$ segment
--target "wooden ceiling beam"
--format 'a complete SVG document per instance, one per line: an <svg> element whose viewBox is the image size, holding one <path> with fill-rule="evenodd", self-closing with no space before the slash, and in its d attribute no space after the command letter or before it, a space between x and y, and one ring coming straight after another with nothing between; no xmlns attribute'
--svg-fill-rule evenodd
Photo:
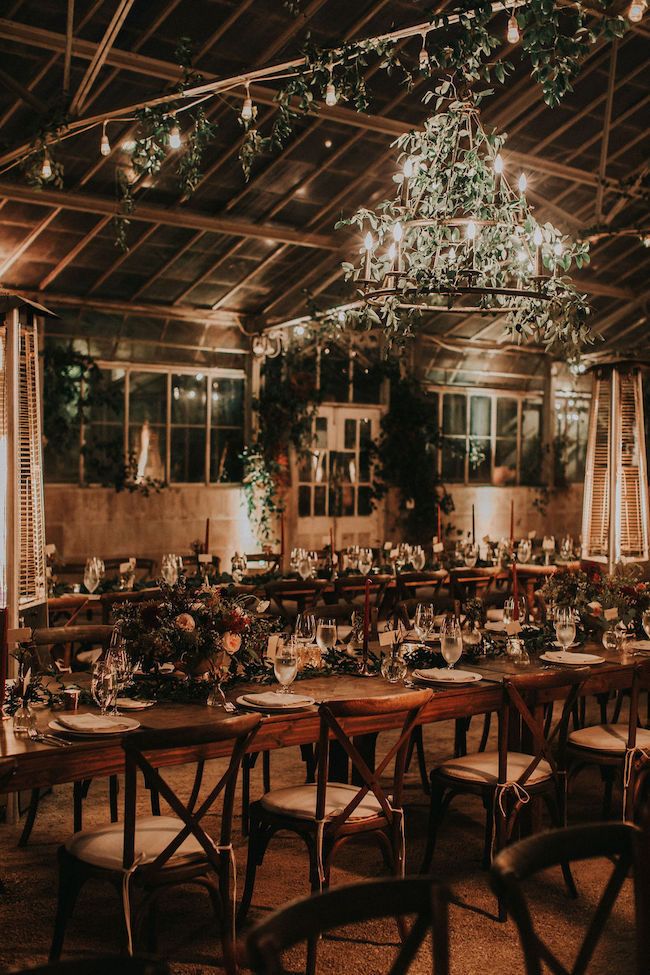
<svg viewBox="0 0 650 975"><path fill-rule="evenodd" d="M221 217L185 208L166 208L160 205L142 204L132 218L144 222L158 223L162 225L204 230L214 233L276 241L309 248L333 250L339 246L338 241L327 235L304 231L297 228L268 225ZM52 189L40 189L25 185L0 180L0 194L14 201L43 206L48 205L80 212L114 216L118 215L117 203L113 199L78 192Z"/></svg>
<svg viewBox="0 0 650 975"><path fill-rule="evenodd" d="M88 98L93 84L106 61L125 20L135 0L118 0L112 17L79 84L70 104L70 113L76 115L80 113ZM66 57L70 56L74 39L66 34Z"/></svg>

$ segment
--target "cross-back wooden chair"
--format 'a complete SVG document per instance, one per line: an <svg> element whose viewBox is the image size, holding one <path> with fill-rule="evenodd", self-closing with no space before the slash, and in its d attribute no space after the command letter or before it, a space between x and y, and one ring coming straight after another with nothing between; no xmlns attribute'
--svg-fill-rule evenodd
<svg viewBox="0 0 650 975"><path fill-rule="evenodd" d="M617 722L620 711L615 711L614 722L579 728L568 735L566 755L570 778L574 777L584 768L595 765L599 768L604 783L603 818L609 818L611 814L613 787L617 776L622 776L623 794L622 815L624 819L633 819L638 777L642 769L650 763L650 730L640 727L640 696L642 692L650 690L650 659L637 664L633 669L629 687L621 689L620 695L629 690L629 713L627 723Z"/></svg>
<svg viewBox="0 0 650 975"><path fill-rule="evenodd" d="M262 863L267 846L275 833L283 829L295 832L306 844L309 855L309 875L312 892L328 887L334 855L343 844L362 834L375 838L389 867L400 876L404 870L404 843L402 797L405 759L411 734L432 695L430 689L359 700L335 701L319 706L320 726L316 783L288 787L270 791L250 806L250 835L245 886L239 911L239 920L244 921L252 899L257 868ZM344 729L345 719L370 719L393 714L400 729L399 736L375 770L371 770ZM358 776L361 784L355 785L328 781L330 746L335 740L340 745ZM390 800L380 783L380 778L394 761Z"/></svg>
<svg viewBox="0 0 650 975"><path fill-rule="evenodd" d="M498 713L498 748L446 760L432 770L430 816L427 845L421 868L422 874L429 871L434 854L438 828L451 801L458 795L476 795L482 800L486 813L486 825L483 861L487 868L493 853L504 847L511 839L521 811L530 800L541 797L545 802L555 827L566 825L566 778L564 759L569 719L589 671L580 669L516 676L505 679L503 701ZM546 721L543 705L561 689L566 691L561 714L554 724ZM520 730L530 750L513 750L509 747L511 730ZM573 894L575 889L567 867L565 878L569 892ZM499 919L505 920L504 907L499 903ZM554 744L559 748L559 759L551 751ZM510 728L516 719L521 728Z"/></svg>
<svg viewBox="0 0 650 975"><path fill-rule="evenodd" d="M415 916L409 935L391 960L386 962L386 975L405 975L428 934L432 934L430 975L449 975L448 890L430 883L428 879L411 877L357 883L298 900L277 911L251 930L247 938L248 961L255 975L286 975L282 953L302 942L313 940L321 934L352 924L359 924L376 919L393 917L398 910L401 916ZM342 958L341 971L345 965Z"/></svg>
<svg viewBox="0 0 650 975"><path fill-rule="evenodd" d="M595 950L626 878L632 873L635 890L636 953L634 970L629 969L629 975L646 975L650 970L650 887L646 861L647 838L633 824L611 823L571 827L527 838L500 852L491 868L491 884L517 926L525 961L525 975L540 975L547 971L560 975L586 975ZM607 858L613 860L613 867L590 921L583 924L584 936L573 962L567 965L560 961L549 944L556 929L551 924L542 932L537 929L523 889L523 882L542 870L567 863Z"/></svg>
<svg viewBox="0 0 650 975"><path fill-rule="evenodd" d="M27 969L15 970L14 975L114 975L118 966L118 961L114 955L101 958L88 958L63 961ZM163 960L136 956L128 958L122 956L119 960L119 975L170 975L169 967Z"/></svg>
<svg viewBox="0 0 650 975"><path fill-rule="evenodd" d="M74 644L91 644L103 650L109 645L113 630L113 626L95 625L88 625L35 628L31 632L31 641L34 657L40 669L44 669L50 661L42 656L43 648L49 648L49 656L53 661L55 652L63 651L65 660L72 655ZM41 798L41 789L32 789L30 800L18 846L23 847L27 845L34 826ZM81 828L83 812L83 800L87 795L92 779L79 780L73 784L73 821L75 831ZM109 801L112 820L117 820L117 807L118 781L117 776L109 776Z"/></svg>
<svg viewBox="0 0 650 975"><path fill-rule="evenodd" d="M470 598L479 598L489 603L494 599L497 593L501 592L506 597L509 575L503 570L499 570L492 567L484 567L464 568L452 569L450 573L451 585L451 596L462 605Z"/></svg>
<svg viewBox="0 0 650 975"><path fill-rule="evenodd" d="M414 599L418 601L433 601L440 593L442 585L448 578L447 570L431 570L427 571L398 571L396 577L397 597L399 601Z"/></svg>
<svg viewBox="0 0 650 975"><path fill-rule="evenodd" d="M309 579L304 581L300 580L282 580L267 584L265 590L268 599L276 604L282 616L287 619L293 619L296 614L312 608L319 600L322 589L328 584L326 580ZM293 612L287 604L291 604L295 608Z"/></svg>
<svg viewBox="0 0 650 975"><path fill-rule="evenodd" d="M382 576L372 575L367 577L363 575L339 576L334 583L334 589L336 600L348 603L356 601L361 602L365 595L366 578L370 579L369 586L369 597L371 605L380 609L386 589L391 577L386 575Z"/></svg>
<svg viewBox="0 0 650 975"><path fill-rule="evenodd" d="M195 883L206 888L220 923L225 970L231 975L237 971L234 943L234 897L231 891L230 873L235 864L231 838L233 808L237 778L243 755L250 745L260 723L260 715L238 716L191 728L135 732L122 739L125 759L124 823L108 825L74 834L59 851L59 898L50 960L58 960L62 949L66 925L81 887L91 877L109 881L119 891L122 902L125 942L129 954L145 920L149 920L149 951L155 947L155 901L160 892L178 884ZM215 743L233 743L227 770L199 803L199 789L194 787L187 803L178 796L157 767L157 758L164 762L171 752L180 752L187 763L203 762L213 756ZM172 816L136 817L138 771L142 772L171 807ZM201 822L221 797L222 804L219 842L212 841ZM137 910L132 914L131 895L136 889L143 895Z"/></svg>
<svg viewBox="0 0 650 975"><path fill-rule="evenodd" d="M143 590L121 591L101 594L100 602L102 615L102 623L109 624L113 611L116 606L120 606L126 603L155 602L161 600L161 591L157 586Z"/></svg>

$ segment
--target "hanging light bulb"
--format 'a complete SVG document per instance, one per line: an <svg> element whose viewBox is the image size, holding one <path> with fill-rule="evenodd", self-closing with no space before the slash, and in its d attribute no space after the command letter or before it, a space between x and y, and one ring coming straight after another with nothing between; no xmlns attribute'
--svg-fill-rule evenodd
<svg viewBox="0 0 650 975"><path fill-rule="evenodd" d="M253 118L253 105L249 90L249 86L247 82L246 87L246 94L243 103L240 118L245 122L250 122Z"/></svg>
<svg viewBox="0 0 650 975"><path fill-rule="evenodd" d="M507 29L507 41L511 44L517 44L520 40L520 33L516 16L513 13L508 20Z"/></svg>
<svg viewBox="0 0 650 975"><path fill-rule="evenodd" d="M426 33L422 33L422 45L421 49L419 53L419 66L420 70L425 71L429 70L430 64L430 58L428 52L426 48Z"/></svg>
<svg viewBox="0 0 650 975"><path fill-rule="evenodd" d="M41 178L48 181L52 176L52 170L51 161L48 153L45 151L42 164L41 171Z"/></svg>
<svg viewBox="0 0 650 975"><path fill-rule="evenodd" d="M106 122L104 122L103 126L101 139L100 144L100 154L105 157L110 155L111 151L111 147L106 131Z"/></svg>
<svg viewBox="0 0 650 975"><path fill-rule="evenodd" d="M504 163L503 158L501 154L497 154L494 161L493 166L495 174L500 175L504 172Z"/></svg>
<svg viewBox="0 0 650 975"><path fill-rule="evenodd" d="M468 240L474 240L476 236L476 226L474 221L470 220L467 225L466 232Z"/></svg>
<svg viewBox="0 0 650 975"><path fill-rule="evenodd" d="M393 237L395 242L398 243L402 240L403 236L403 228L399 220L395 225L393 229Z"/></svg>
<svg viewBox="0 0 650 975"><path fill-rule="evenodd" d="M180 129L177 123L174 123L169 132L169 147L173 150L178 150L181 146L181 134Z"/></svg>
<svg viewBox="0 0 650 975"><path fill-rule="evenodd" d="M333 81L333 66L330 62L329 69L329 80L325 90L325 102L328 107L333 107L337 104L338 98L338 94Z"/></svg>
<svg viewBox="0 0 650 975"><path fill-rule="evenodd" d="M543 241L543 235L541 229L536 226L533 237L533 241L536 247L541 246Z"/></svg>
<svg viewBox="0 0 650 975"><path fill-rule="evenodd" d="M518 182L518 188L520 193L525 193L527 186L527 178L525 173L521 173Z"/></svg>
<svg viewBox="0 0 650 975"><path fill-rule="evenodd" d="M648 6L647 0L632 0L628 9L627 17L631 23L639 23L643 18Z"/></svg>

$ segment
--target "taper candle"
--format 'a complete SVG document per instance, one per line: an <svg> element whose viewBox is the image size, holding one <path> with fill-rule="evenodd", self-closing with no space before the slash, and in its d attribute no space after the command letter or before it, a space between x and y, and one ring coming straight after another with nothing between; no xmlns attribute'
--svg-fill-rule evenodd
<svg viewBox="0 0 650 975"><path fill-rule="evenodd" d="M510 522L510 539L514 544L514 499L511 499Z"/></svg>
<svg viewBox="0 0 650 975"><path fill-rule="evenodd" d="M475 507L473 503L472 506L472 543L475 544Z"/></svg>
<svg viewBox="0 0 650 975"><path fill-rule="evenodd" d="M519 599L518 582L517 565L514 561L512 566L513 572L513 619L517 621L519 620Z"/></svg>
<svg viewBox="0 0 650 975"><path fill-rule="evenodd" d="M370 618L370 578L366 576L364 588L364 611L363 634L363 647L364 653L367 653L368 649Z"/></svg>
<svg viewBox="0 0 650 975"><path fill-rule="evenodd" d="M205 540L204 547L205 554L209 553L210 529L210 519L209 516L206 520Z"/></svg>

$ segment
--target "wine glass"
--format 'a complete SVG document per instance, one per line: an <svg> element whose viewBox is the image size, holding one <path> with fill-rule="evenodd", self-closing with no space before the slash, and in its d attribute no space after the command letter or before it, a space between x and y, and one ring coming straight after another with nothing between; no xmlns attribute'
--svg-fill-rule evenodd
<svg viewBox="0 0 650 975"><path fill-rule="evenodd" d="M299 613L296 618L295 627L295 636L297 641L306 644L313 644L316 632L316 621L314 615L307 613Z"/></svg>
<svg viewBox="0 0 650 975"><path fill-rule="evenodd" d="M560 545L560 558L564 561L570 561L573 556L573 539L571 535L567 535L562 538Z"/></svg>
<svg viewBox="0 0 650 975"><path fill-rule="evenodd" d="M522 539L519 543L517 549L517 558L520 563L525 564L530 560L532 553L532 545L530 539Z"/></svg>
<svg viewBox="0 0 650 975"><path fill-rule="evenodd" d="M618 650L620 641L617 633L614 627L610 627L604 631L602 637L602 645L607 650Z"/></svg>
<svg viewBox="0 0 650 975"><path fill-rule="evenodd" d="M323 618L318 621L316 632L316 642L322 652L332 651L336 643L337 632L336 621L332 618Z"/></svg>
<svg viewBox="0 0 650 975"><path fill-rule="evenodd" d="M462 655L463 644L462 637L462 633L459 621L455 616L451 615L444 618L441 628L441 650L443 658L447 662L449 671L453 669L454 665Z"/></svg>
<svg viewBox="0 0 650 975"><path fill-rule="evenodd" d="M568 607L559 607L556 612L555 617L555 628L556 638L561 645L564 652L574 642L576 634L576 625L574 611Z"/></svg>
<svg viewBox="0 0 650 975"><path fill-rule="evenodd" d="M359 551L358 566L360 573L365 575L369 573L373 565L373 554L371 549L365 548Z"/></svg>
<svg viewBox="0 0 650 975"><path fill-rule="evenodd" d="M303 552L298 562L298 573L303 581L305 581L311 577L313 572L313 565L309 553Z"/></svg>
<svg viewBox="0 0 650 975"><path fill-rule="evenodd" d="M503 614L504 623L508 624L515 619L514 612L514 597L510 596L504 601ZM526 622L527 616L527 604L525 596L520 595L518 598L518 620L522 625Z"/></svg>
<svg viewBox="0 0 650 975"><path fill-rule="evenodd" d="M478 545L473 542L468 542L463 551L464 563L467 568L474 568L477 564L479 553Z"/></svg>
<svg viewBox="0 0 650 975"><path fill-rule="evenodd" d="M178 581L178 572L177 557L173 554L169 553L163 555L161 559L161 576L168 586L173 586Z"/></svg>
<svg viewBox="0 0 650 975"><path fill-rule="evenodd" d="M114 706L117 695L117 682L115 669L108 660L104 660L95 664L92 675L91 684L91 691L93 698L100 709L100 712L104 717L107 713L108 709Z"/></svg>
<svg viewBox="0 0 650 975"><path fill-rule="evenodd" d="M298 658L295 638L291 637L288 641L281 641L274 659L274 673L277 680L280 685L280 693L287 694L291 693L289 689L297 674L298 666Z"/></svg>
<svg viewBox="0 0 650 975"><path fill-rule="evenodd" d="M543 538L542 547L545 559L545 565L550 565L551 557L555 550L556 544L554 535L545 535Z"/></svg>
<svg viewBox="0 0 650 975"><path fill-rule="evenodd" d="M100 578L98 568L98 561L95 557L91 557L86 562L84 572L84 585L87 591L91 594L95 592L100 582Z"/></svg>
<svg viewBox="0 0 650 975"><path fill-rule="evenodd" d="M426 640L430 637L434 629L434 613L432 605L423 603L418 603L415 613L414 622L414 629L419 639Z"/></svg>
<svg viewBox="0 0 650 975"><path fill-rule="evenodd" d="M120 565L119 575L120 577L120 582L119 586L121 591L132 591L135 584L135 558L131 558Z"/></svg>
<svg viewBox="0 0 650 975"><path fill-rule="evenodd" d="M245 555L235 552L235 553L231 560L231 565L232 577L236 583L241 583L241 582L245 575L247 567L247 560Z"/></svg>

